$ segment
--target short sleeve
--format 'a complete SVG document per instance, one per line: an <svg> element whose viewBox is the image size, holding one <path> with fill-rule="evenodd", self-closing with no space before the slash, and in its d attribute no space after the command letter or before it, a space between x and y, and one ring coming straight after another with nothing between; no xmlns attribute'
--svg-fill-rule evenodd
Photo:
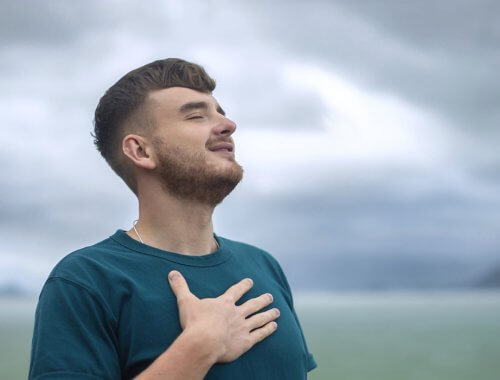
<svg viewBox="0 0 500 380"><path fill-rule="evenodd" d="M117 349L117 341L114 327L115 323L114 319L103 305L91 291L78 284L60 277L48 279L41 292L36 312L29 375L29 379L121 379L121 374Z"/></svg>
<svg viewBox="0 0 500 380"><path fill-rule="evenodd" d="M290 307L294 317L300 330L306 351L307 355L307 368L308 372L314 369L318 366L312 353L310 353L304 336L302 328L295 310L294 306L292 293L287 278L277 260L273 258L273 261L276 267L276 269L280 277L284 287L288 294L290 302Z"/></svg>

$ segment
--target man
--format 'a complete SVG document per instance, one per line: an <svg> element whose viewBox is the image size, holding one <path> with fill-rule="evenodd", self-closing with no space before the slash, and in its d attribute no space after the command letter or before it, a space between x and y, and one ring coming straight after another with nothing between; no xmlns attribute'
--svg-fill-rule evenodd
<svg viewBox="0 0 500 380"><path fill-rule="evenodd" d="M29 378L34 379L203 379L306 379L308 371L317 366L308 350L294 307L289 284L279 264L269 253L250 245L230 240L213 234L212 211L240 182L244 171L235 160L235 149L232 136L236 128L212 95L215 83L200 66L178 59L166 59L153 62L128 73L109 89L101 99L95 113L95 144L112 169L120 176L139 200L139 218L128 231L119 230L107 239L69 254L55 266L42 290L36 312Z"/></svg>

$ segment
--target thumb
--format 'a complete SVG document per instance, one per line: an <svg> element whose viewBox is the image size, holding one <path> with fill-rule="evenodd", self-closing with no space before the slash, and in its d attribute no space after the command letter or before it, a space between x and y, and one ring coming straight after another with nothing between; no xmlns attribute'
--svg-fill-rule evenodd
<svg viewBox="0 0 500 380"><path fill-rule="evenodd" d="M177 299L177 301L190 297L192 294L189 289L188 285L186 281L179 271L174 271L169 272L168 278L171 288Z"/></svg>

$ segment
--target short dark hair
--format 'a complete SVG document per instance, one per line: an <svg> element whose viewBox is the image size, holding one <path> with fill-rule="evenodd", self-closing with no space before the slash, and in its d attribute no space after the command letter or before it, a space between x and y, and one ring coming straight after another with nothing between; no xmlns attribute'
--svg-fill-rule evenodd
<svg viewBox="0 0 500 380"><path fill-rule="evenodd" d="M169 58L152 62L129 72L108 89L101 98L95 111L93 139L97 149L117 175L121 177L130 189L137 195L137 184L131 164L126 158L121 149L121 143L127 132L129 132L125 126L132 116L139 114L141 108L150 92L171 87L183 87L193 89L202 92L211 93L215 88L215 82L206 72L202 66L176 58ZM134 123L134 127L139 127L139 131L147 129L147 119L142 122Z"/></svg>

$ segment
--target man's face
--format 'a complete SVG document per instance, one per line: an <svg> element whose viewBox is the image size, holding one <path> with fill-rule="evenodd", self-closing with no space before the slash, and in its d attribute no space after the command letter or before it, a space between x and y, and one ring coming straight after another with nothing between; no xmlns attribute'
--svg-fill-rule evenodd
<svg viewBox="0 0 500 380"><path fill-rule="evenodd" d="M243 169L235 160L234 142L231 136L237 126L226 117L223 111L211 94L199 92L191 89L179 87L173 87L151 93L147 100L151 110L155 124L153 136L153 143L157 157L157 171L165 190L173 195L183 199L188 199L212 206L219 204L234 188L242 180Z"/></svg>

